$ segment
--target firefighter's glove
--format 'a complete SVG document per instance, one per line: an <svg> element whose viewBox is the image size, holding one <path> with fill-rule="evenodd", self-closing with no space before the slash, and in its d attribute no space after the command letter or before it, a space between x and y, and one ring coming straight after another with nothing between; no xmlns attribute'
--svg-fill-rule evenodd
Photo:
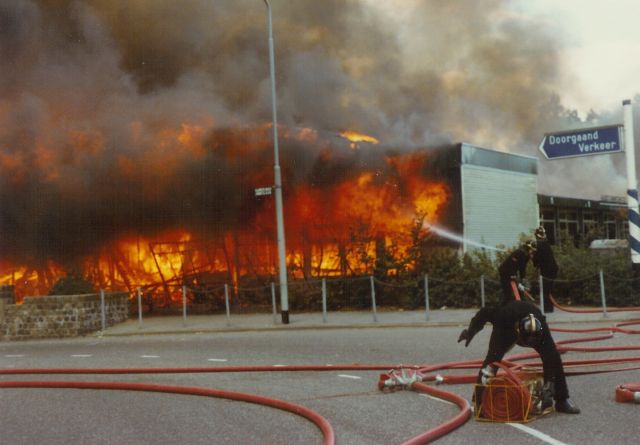
<svg viewBox="0 0 640 445"><path fill-rule="evenodd" d="M463 329L463 330L460 334L458 339L458 343L459 343L464 340L465 342L465 347L469 347L468 346L471 341L473 337L473 333L472 335L468 330L469 329Z"/></svg>

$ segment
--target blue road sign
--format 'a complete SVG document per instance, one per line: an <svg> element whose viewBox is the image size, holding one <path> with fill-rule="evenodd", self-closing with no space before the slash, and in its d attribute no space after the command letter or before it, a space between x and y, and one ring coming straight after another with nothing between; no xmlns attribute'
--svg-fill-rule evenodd
<svg viewBox="0 0 640 445"><path fill-rule="evenodd" d="M589 155L606 154L622 151L622 144L623 138L621 134L622 125L613 125L600 127L545 134L539 148L547 159L554 159Z"/></svg>

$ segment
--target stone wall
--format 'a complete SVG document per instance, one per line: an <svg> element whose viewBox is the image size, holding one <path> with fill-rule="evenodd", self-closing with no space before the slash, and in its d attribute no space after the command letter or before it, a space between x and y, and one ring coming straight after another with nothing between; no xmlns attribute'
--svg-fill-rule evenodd
<svg viewBox="0 0 640 445"><path fill-rule="evenodd" d="M64 296L49 296L25 297L22 304L8 304L0 299L0 340L13 340L72 337L85 335L102 329L102 321L101 298L99 293L91 294ZM105 293L105 328L126 320L129 316L129 293Z"/></svg>

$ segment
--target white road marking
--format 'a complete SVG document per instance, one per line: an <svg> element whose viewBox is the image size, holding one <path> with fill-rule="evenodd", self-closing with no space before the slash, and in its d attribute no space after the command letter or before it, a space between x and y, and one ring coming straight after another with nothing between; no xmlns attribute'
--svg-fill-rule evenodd
<svg viewBox="0 0 640 445"><path fill-rule="evenodd" d="M74 354L70 356L76 358L88 358L93 356L90 354Z"/></svg>
<svg viewBox="0 0 640 445"><path fill-rule="evenodd" d="M288 365L280 364L275 364L271 366L276 367L284 367Z"/></svg>
<svg viewBox="0 0 640 445"><path fill-rule="evenodd" d="M158 358L161 356L155 355L142 355L139 357L144 358Z"/></svg>
<svg viewBox="0 0 640 445"><path fill-rule="evenodd" d="M213 362L226 362L229 360L225 359L211 358L207 359L208 361Z"/></svg>
<svg viewBox="0 0 640 445"><path fill-rule="evenodd" d="M529 434L549 444L554 445L568 445L564 443L551 437L546 434L522 424L516 423L506 423L513 427Z"/></svg>
<svg viewBox="0 0 640 445"><path fill-rule="evenodd" d="M361 377L359 376L350 375L346 374L339 374L338 377L353 379L361 379Z"/></svg>
<svg viewBox="0 0 640 445"><path fill-rule="evenodd" d="M8 354L4 356L7 358L21 358L26 356L23 354Z"/></svg>

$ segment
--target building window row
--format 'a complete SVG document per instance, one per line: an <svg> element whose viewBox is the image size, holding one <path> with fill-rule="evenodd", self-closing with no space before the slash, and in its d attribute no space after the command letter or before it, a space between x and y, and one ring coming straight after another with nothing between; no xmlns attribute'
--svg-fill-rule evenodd
<svg viewBox="0 0 640 445"><path fill-rule="evenodd" d="M540 206L540 224L545 228L549 241L553 244L566 237L573 239L576 245L587 244L596 239L628 239L628 222L625 208L621 207L579 208L562 207L558 205L550 206Z"/></svg>

